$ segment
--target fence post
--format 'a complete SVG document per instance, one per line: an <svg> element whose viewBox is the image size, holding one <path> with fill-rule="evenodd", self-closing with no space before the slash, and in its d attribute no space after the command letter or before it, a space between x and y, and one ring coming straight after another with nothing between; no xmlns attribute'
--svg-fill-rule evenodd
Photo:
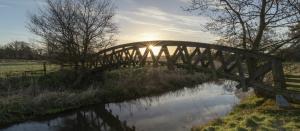
<svg viewBox="0 0 300 131"><path fill-rule="evenodd" d="M46 70L47 72L46 66L46 62L43 62L43 70L45 76L46 74Z"/></svg>

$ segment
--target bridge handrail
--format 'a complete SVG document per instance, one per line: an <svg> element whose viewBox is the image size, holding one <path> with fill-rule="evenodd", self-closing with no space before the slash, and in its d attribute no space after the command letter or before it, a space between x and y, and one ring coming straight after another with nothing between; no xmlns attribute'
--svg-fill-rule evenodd
<svg viewBox="0 0 300 131"><path fill-rule="evenodd" d="M234 53L238 53L243 54L249 56L259 56L259 58L281 60L280 58L271 55L253 51L244 49L242 49L231 47L221 45L211 44L199 42L181 41L173 41L167 40L169 41L148 41L136 42L125 44L123 44L111 47L98 52L99 55L103 54L103 53L118 49L123 48L128 48L137 47L142 48L150 45L157 46L184 46L193 47L208 48L212 49L225 51Z"/></svg>

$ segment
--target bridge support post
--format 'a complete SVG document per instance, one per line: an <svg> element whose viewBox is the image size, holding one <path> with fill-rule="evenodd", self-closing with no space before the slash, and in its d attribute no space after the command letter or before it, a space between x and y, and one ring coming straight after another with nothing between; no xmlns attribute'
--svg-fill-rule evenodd
<svg viewBox="0 0 300 131"><path fill-rule="evenodd" d="M242 91L247 91L248 89L248 87L246 85L246 80L244 72L242 65L242 63L241 56L237 54L237 58L238 70L239 75L240 87L244 90Z"/></svg>
<svg viewBox="0 0 300 131"><path fill-rule="evenodd" d="M248 57L246 61L247 61L247 66L249 75L249 79L254 80L254 79L253 76L254 78L254 73L256 69L257 65L257 60L256 59L252 57Z"/></svg>
<svg viewBox="0 0 300 131"><path fill-rule="evenodd" d="M166 63L169 70L175 70L173 62L173 58L172 58L168 49L167 46L162 46L161 50L163 50L165 54L166 60L167 58L167 63Z"/></svg>
<svg viewBox="0 0 300 131"><path fill-rule="evenodd" d="M284 89L286 88L285 83L285 81L283 69L282 62L279 60L274 59L273 61L272 59L272 69L274 84L275 87L280 89Z"/></svg>
<svg viewBox="0 0 300 131"><path fill-rule="evenodd" d="M208 52L208 58L211 70L212 74L213 74L213 78L216 79L217 79L217 73L213 58L211 51L211 49L209 48L207 48Z"/></svg>

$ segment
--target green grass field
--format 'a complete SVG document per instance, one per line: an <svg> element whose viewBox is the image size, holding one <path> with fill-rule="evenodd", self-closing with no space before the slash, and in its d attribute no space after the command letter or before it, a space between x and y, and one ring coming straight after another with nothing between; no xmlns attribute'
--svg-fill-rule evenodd
<svg viewBox="0 0 300 131"><path fill-rule="evenodd" d="M192 131L282 131L296 131L300 130L300 105L294 105L293 104L294 108L285 110L286 109L281 109L277 107L275 100L264 98L254 96L256 95L252 95L242 100L240 104L236 106L230 114L222 118L217 119L208 123L204 125L197 126L192 129Z"/></svg>
<svg viewBox="0 0 300 131"><path fill-rule="evenodd" d="M1 60L0 58L0 77L3 76L1 77L8 75L16 75L24 73L26 71L36 71L43 70L43 61L31 60ZM50 64L48 63L47 62L46 67L47 72L51 72L59 69L59 66L54 64Z"/></svg>

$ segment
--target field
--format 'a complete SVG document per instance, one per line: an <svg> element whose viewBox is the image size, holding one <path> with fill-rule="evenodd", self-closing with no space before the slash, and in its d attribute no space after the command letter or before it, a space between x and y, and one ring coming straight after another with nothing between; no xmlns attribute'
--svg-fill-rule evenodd
<svg viewBox="0 0 300 131"><path fill-rule="evenodd" d="M36 72L44 70L43 63L44 63L43 61L31 60L1 60L0 58L0 77L5 77L10 76L21 75L25 73L26 72ZM57 65L46 63L46 72L51 72L55 71L59 69L59 66Z"/></svg>

